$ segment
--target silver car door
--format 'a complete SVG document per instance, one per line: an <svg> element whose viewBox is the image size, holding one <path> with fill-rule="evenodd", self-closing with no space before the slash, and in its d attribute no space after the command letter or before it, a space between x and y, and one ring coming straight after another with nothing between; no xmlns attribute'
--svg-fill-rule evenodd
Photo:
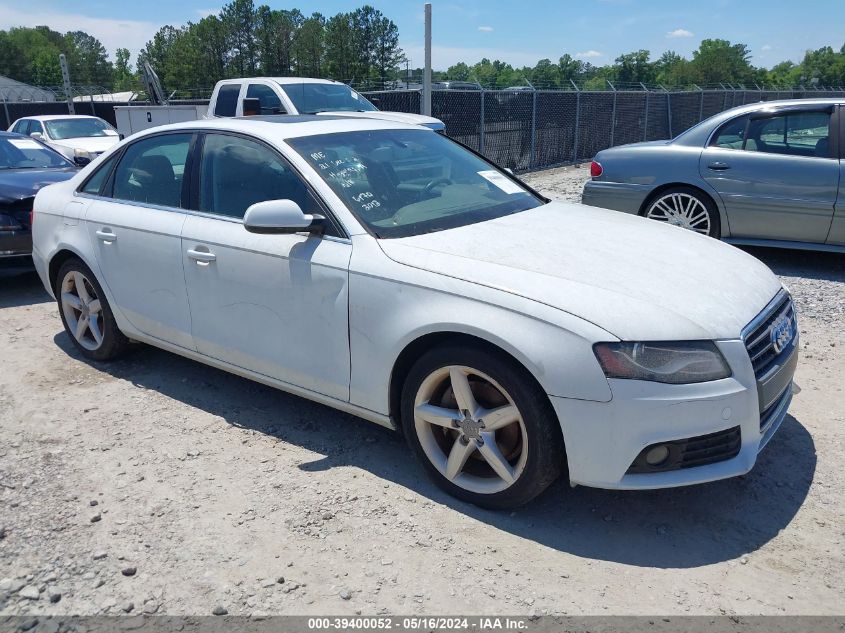
<svg viewBox="0 0 845 633"><path fill-rule="evenodd" d="M85 219L86 225L105 284L114 298L118 308L136 329L146 335L193 350L188 303L182 266L181 230L186 216L181 207L184 170L193 134L178 133L146 137L127 147L114 170L106 190L89 204Z"/></svg>
<svg viewBox="0 0 845 633"><path fill-rule="evenodd" d="M350 240L329 235L264 235L247 232L241 219L249 205L268 199L293 199L308 213L318 204L298 175L276 151L257 141L239 136L207 133L204 138L195 177L198 182L196 212L189 214L182 231L182 246L195 345L200 353L273 378L341 400L349 399L348 271L352 248Z"/></svg>
<svg viewBox="0 0 845 633"><path fill-rule="evenodd" d="M699 168L702 178L719 193L727 213L731 236L809 242L824 242L830 229L839 181L839 163L831 154L830 131L831 110L805 109L792 108L784 111L755 114L728 122L719 129L701 155Z"/></svg>
<svg viewBox="0 0 845 633"><path fill-rule="evenodd" d="M827 241L827 244L838 246L845 246L845 108L841 105L837 108L836 123L838 127L838 147L835 148L835 154L838 158L840 176L839 183L839 192L835 206L834 215Z"/></svg>

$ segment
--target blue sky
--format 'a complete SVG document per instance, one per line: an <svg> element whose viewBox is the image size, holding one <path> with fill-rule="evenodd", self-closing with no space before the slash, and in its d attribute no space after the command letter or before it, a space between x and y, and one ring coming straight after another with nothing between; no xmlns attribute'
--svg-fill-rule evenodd
<svg viewBox="0 0 845 633"><path fill-rule="evenodd" d="M483 57L498 58L517 66L532 64L545 56L555 61L564 51L597 65L609 63L621 53L643 48L650 50L655 58L670 48L688 57L701 39L718 37L750 45L754 64L768 67L784 59L799 61L806 49L830 45L838 49L845 41L845 0L814 0L802 3L784 0L541 0L517 2L513 0L433 0L434 30L434 67L441 70L458 61L476 62ZM111 55L118 46L127 46L135 54L162 24L182 24L220 10L221 0L73 0L39 0L30 4L0 0L0 28L45 24L59 31L82 29L100 38ZM399 26L402 45L414 65L422 65L423 1L412 0L370 0ZM266 1L273 9L297 7L305 13L320 10L325 16L355 8L365 3L348 0L296 0L292 2Z"/></svg>

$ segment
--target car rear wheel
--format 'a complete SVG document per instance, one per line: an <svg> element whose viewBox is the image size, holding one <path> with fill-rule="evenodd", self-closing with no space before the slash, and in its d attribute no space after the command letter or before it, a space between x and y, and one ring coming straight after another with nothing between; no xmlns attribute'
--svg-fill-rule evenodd
<svg viewBox="0 0 845 633"><path fill-rule="evenodd" d="M76 348L87 358L94 360L110 360L121 355L129 344L128 340L118 328L112 312L100 285L89 268L79 259L71 258L62 265L57 276L56 294L62 321L66 331Z"/></svg>
<svg viewBox="0 0 845 633"><path fill-rule="evenodd" d="M452 495L479 506L495 509L511 508L524 504L539 494L559 476L563 468L565 457L560 427L546 396L522 368L483 348L448 346L434 349L422 356L412 368L405 383L402 396L402 426L407 440L435 483Z"/></svg>
<svg viewBox="0 0 845 633"><path fill-rule="evenodd" d="M644 217L664 222L712 237L719 238L721 234L719 214L712 201L706 196L697 190L690 187L676 187L659 193L651 198L645 206Z"/></svg>

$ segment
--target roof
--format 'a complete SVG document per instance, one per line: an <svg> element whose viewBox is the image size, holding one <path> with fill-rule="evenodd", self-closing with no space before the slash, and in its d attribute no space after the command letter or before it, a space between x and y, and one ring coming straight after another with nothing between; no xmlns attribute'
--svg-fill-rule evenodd
<svg viewBox="0 0 845 633"><path fill-rule="evenodd" d="M49 121L63 119L78 119L82 118L91 119L99 119L99 117L88 115L56 114L58 115L36 115L20 117L18 120L23 119L28 119L42 121Z"/></svg>
<svg viewBox="0 0 845 633"><path fill-rule="evenodd" d="M242 83L247 81L264 80L275 82L283 85L294 84L311 84L315 83L322 84L337 84L346 85L338 81L316 78L290 77L250 77L246 78L239 78L223 80L219 83Z"/></svg>
<svg viewBox="0 0 845 633"><path fill-rule="evenodd" d="M55 95L52 91L40 88L0 75L0 100L5 100L9 102L29 102L33 101L52 102L56 100Z"/></svg>
<svg viewBox="0 0 845 633"><path fill-rule="evenodd" d="M273 138L278 140L334 133L388 129L425 130L430 132L430 128L384 120L320 115L276 115L274 116L255 116L249 117L204 119L151 128L140 133L142 135L163 131L206 129L214 129L246 133L268 139Z"/></svg>

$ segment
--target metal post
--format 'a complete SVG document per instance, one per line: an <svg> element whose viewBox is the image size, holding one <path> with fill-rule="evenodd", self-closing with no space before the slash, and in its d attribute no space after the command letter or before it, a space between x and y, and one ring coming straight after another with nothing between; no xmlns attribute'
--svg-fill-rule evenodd
<svg viewBox="0 0 845 633"><path fill-rule="evenodd" d="M64 90L66 96L69 114L75 114L71 84L67 61L65 54L61 53L59 57L60 64L63 82Z"/></svg>
<svg viewBox="0 0 845 633"><path fill-rule="evenodd" d="M536 115L537 95L537 91L532 91L532 108L531 131L531 150L529 162L529 167L533 167L535 163L536 139Z"/></svg>
<svg viewBox="0 0 845 633"><path fill-rule="evenodd" d="M424 75L423 88L422 115L431 116L432 108L432 97L431 93L432 71L432 7L431 3L425 3L425 34Z"/></svg>
<svg viewBox="0 0 845 633"><path fill-rule="evenodd" d="M671 106L671 95L669 91L666 91L667 103L667 114L668 124L669 138L673 138L673 122Z"/></svg>
<svg viewBox="0 0 845 633"><path fill-rule="evenodd" d="M573 154L573 162L577 163L579 159L578 149L579 151L580 111L581 92L580 90L573 80L569 80L576 92L576 111L574 131Z"/></svg>
<svg viewBox="0 0 845 633"><path fill-rule="evenodd" d="M703 120L704 93L704 91L698 86L694 84L693 84L695 88L699 90L700 92L700 99L699 118L699 122Z"/></svg>
<svg viewBox="0 0 845 633"><path fill-rule="evenodd" d="M650 104L650 92L648 88L641 82L640 84L645 92L645 109L643 129L643 141L647 141L648 127L648 123Z"/></svg>
<svg viewBox="0 0 845 633"><path fill-rule="evenodd" d="M484 154L485 150L485 102L486 100L483 86L480 95L481 102L480 107L480 115L479 138L479 153Z"/></svg>
<svg viewBox="0 0 845 633"><path fill-rule="evenodd" d="M614 85L608 80L606 80L608 84L611 88L614 94L613 101L612 115L610 133L610 147L614 147L614 142L616 122L617 102L618 95Z"/></svg>

